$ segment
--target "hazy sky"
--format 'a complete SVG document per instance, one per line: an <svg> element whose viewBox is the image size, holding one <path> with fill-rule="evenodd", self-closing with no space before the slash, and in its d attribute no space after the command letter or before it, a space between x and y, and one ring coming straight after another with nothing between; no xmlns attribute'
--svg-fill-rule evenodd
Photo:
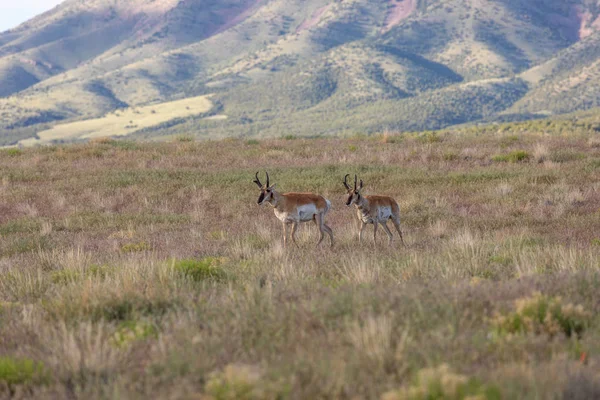
<svg viewBox="0 0 600 400"><path fill-rule="evenodd" d="M15 27L21 23L39 14L52 8L64 0L0 0L0 32Z"/></svg>

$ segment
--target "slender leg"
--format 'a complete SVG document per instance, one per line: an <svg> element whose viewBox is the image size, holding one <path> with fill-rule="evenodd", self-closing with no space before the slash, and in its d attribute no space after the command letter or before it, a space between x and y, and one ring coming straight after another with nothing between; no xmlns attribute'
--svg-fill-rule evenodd
<svg viewBox="0 0 600 400"><path fill-rule="evenodd" d="M376 244L376 238L378 227L378 221L376 220L373 221L374 227L374 231L373 236L374 244Z"/></svg>
<svg viewBox="0 0 600 400"><path fill-rule="evenodd" d="M367 224L363 223L365 222L360 221L361 224L359 232L359 243L362 243L362 238L364 230Z"/></svg>
<svg viewBox="0 0 600 400"><path fill-rule="evenodd" d="M297 245L295 234L296 236L296 231L298 227L298 223L296 222L295 221L292 225L292 230L291 235L293 243L295 244L297 248L299 248L298 243Z"/></svg>
<svg viewBox="0 0 600 400"><path fill-rule="evenodd" d="M393 236L390 230L387 225L387 221L386 221L382 223L382 225L385 231L388 236L389 241L389 245L391 245L393 240Z"/></svg>
<svg viewBox="0 0 600 400"><path fill-rule="evenodd" d="M288 247L287 246L287 224L284 222L282 223L283 227L283 240L284 248Z"/></svg>
<svg viewBox="0 0 600 400"><path fill-rule="evenodd" d="M334 239L332 230L327 224L323 224L323 227L326 232L330 237L331 243L330 247L333 247L334 245Z"/></svg>
<svg viewBox="0 0 600 400"><path fill-rule="evenodd" d="M401 241L402 244L405 248L406 246L406 245L403 239L403 236L400 227L400 222L399 218L392 218L393 223L396 229L399 234Z"/></svg>
<svg viewBox="0 0 600 400"><path fill-rule="evenodd" d="M314 218L314 221L319 231L319 235L320 235L317 245L318 246L321 244L324 238L323 218L321 214L316 214Z"/></svg>

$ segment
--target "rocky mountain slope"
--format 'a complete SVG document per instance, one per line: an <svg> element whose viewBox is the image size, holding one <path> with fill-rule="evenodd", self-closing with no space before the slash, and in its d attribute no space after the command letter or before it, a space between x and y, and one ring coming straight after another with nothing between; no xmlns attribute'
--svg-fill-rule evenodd
<svg viewBox="0 0 600 400"><path fill-rule="evenodd" d="M128 121L130 135L149 136L189 133L208 136L251 135L314 135L387 129L433 129L472 121L528 118L600 106L600 0L92 0L67 0L56 8L0 35L0 144L9 144L38 135L58 125L84 119L100 118L125 108L135 116L135 108L209 95L214 109L182 118L161 114L156 125L135 131L136 120Z"/></svg>

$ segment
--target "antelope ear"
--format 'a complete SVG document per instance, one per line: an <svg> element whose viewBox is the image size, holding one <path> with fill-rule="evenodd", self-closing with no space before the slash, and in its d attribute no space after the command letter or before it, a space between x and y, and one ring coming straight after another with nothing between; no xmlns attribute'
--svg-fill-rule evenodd
<svg viewBox="0 0 600 400"><path fill-rule="evenodd" d="M275 188L276 186L276 184L275 184L271 185L271 186L267 188L267 190L271 190Z"/></svg>

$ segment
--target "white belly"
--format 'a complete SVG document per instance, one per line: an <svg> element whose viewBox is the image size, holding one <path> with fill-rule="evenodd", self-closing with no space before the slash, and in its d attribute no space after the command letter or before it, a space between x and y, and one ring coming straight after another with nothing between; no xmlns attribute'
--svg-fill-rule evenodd
<svg viewBox="0 0 600 400"><path fill-rule="evenodd" d="M318 212L317 207L313 204L298 206L295 211L291 212L279 211L275 208L275 214L277 218L283 222L305 222L312 221L314 217Z"/></svg>
<svg viewBox="0 0 600 400"><path fill-rule="evenodd" d="M392 211L391 207L381 207L379 208L378 209L378 219L380 222L384 222L388 220L392 215Z"/></svg>
<svg viewBox="0 0 600 400"><path fill-rule="evenodd" d="M297 209L298 219L300 222L304 222L311 221L317 213L317 209L315 205L313 204L309 204L307 205L299 206Z"/></svg>

